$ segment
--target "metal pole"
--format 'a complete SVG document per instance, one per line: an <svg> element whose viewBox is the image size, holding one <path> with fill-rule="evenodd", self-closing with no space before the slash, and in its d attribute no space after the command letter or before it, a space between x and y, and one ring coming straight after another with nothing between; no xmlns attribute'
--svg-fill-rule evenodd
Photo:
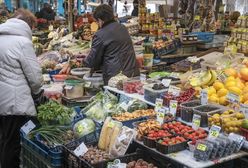
<svg viewBox="0 0 248 168"><path fill-rule="evenodd" d="M72 0L68 0L68 24L69 28L68 26L69 32L72 32L73 30L73 21L72 6L72 2L73 4Z"/></svg>

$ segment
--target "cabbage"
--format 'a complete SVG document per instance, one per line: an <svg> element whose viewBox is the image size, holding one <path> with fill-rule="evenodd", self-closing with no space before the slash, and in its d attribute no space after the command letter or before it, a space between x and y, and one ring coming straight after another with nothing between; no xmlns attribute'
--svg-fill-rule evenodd
<svg viewBox="0 0 248 168"><path fill-rule="evenodd" d="M86 118L85 119L78 121L73 127L73 131L76 137L79 138L80 138L86 135L95 131L96 126L93 120Z"/></svg>

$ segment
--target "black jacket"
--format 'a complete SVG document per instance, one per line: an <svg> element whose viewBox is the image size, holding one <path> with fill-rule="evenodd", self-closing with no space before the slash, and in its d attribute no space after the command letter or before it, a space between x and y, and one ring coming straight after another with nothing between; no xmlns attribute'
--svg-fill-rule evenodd
<svg viewBox="0 0 248 168"><path fill-rule="evenodd" d="M122 71L125 76L131 77L139 75L139 70L131 38L125 26L114 21L104 25L101 29L96 32L93 38L91 51L87 58L84 60L84 64L90 68L93 68L94 70L98 70L102 68L103 74L104 84L107 85L109 79Z"/></svg>

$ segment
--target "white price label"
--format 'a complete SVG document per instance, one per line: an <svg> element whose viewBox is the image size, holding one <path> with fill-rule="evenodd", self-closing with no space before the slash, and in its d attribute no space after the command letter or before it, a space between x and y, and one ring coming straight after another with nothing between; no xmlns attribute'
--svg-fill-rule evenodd
<svg viewBox="0 0 248 168"><path fill-rule="evenodd" d="M171 79L164 79L163 78L162 83L165 87L169 87L171 82Z"/></svg>
<svg viewBox="0 0 248 168"><path fill-rule="evenodd" d="M155 110L156 112L163 107L163 100L159 98L157 98L155 104Z"/></svg>
<svg viewBox="0 0 248 168"><path fill-rule="evenodd" d="M156 116L157 114L157 121L162 125L164 121L165 111L163 108L160 108L157 113Z"/></svg>
<svg viewBox="0 0 248 168"><path fill-rule="evenodd" d="M169 109L170 109L170 113L174 116L176 116L177 108L178 102L175 100L170 100Z"/></svg>
<svg viewBox="0 0 248 168"><path fill-rule="evenodd" d="M173 72L168 76L174 78L179 78L180 74L181 73L177 73Z"/></svg>
<svg viewBox="0 0 248 168"><path fill-rule="evenodd" d="M74 154L79 157L79 156L83 156L88 150L87 146L83 143L82 143L74 150Z"/></svg>
<svg viewBox="0 0 248 168"><path fill-rule="evenodd" d="M89 81L87 82L86 82L84 86L86 87L90 87L92 83Z"/></svg>
<svg viewBox="0 0 248 168"><path fill-rule="evenodd" d="M73 87L74 86L66 85L65 88L67 90L71 90Z"/></svg>
<svg viewBox="0 0 248 168"><path fill-rule="evenodd" d="M217 78L223 83L225 82L227 77L225 73L223 72L219 74Z"/></svg>
<svg viewBox="0 0 248 168"><path fill-rule="evenodd" d="M200 127L201 116L196 114L193 115L192 124L192 128L196 130Z"/></svg>
<svg viewBox="0 0 248 168"><path fill-rule="evenodd" d="M201 89L201 105L205 105L208 104L208 94L207 90L203 89L202 91Z"/></svg>
<svg viewBox="0 0 248 168"><path fill-rule="evenodd" d="M181 88L171 85L170 84L168 91L168 93L170 93L174 96L179 96L181 91Z"/></svg>
<svg viewBox="0 0 248 168"><path fill-rule="evenodd" d="M239 111L243 113L245 116L245 118L248 118L248 105L244 104L241 104L240 107Z"/></svg>
<svg viewBox="0 0 248 168"><path fill-rule="evenodd" d="M30 120L22 126L21 129L26 135L36 127L36 125Z"/></svg>
<svg viewBox="0 0 248 168"><path fill-rule="evenodd" d="M53 25L50 25L49 27L49 31L53 31L54 27L53 29Z"/></svg>
<svg viewBox="0 0 248 168"><path fill-rule="evenodd" d="M127 138L126 134L122 134L122 135L118 137L118 141L120 142Z"/></svg>
<svg viewBox="0 0 248 168"><path fill-rule="evenodd" d="M221 128L221 127L214 125L212 125L210 129L208 137L211 138L217 138L219 135Z"/></svg>
<svg viewBox="0 0 248 168"><path fill-rule="evenodd" d="M237 103L237 105L240 101L240 97L237 95L233 93L228 93L226 97L228 102L233 103Z"/></svg>
<svg viewBox="0 0 248 168"><path fill-rule="evenodd" d="M146 74L140 74L140 80L142 81L146 81Z"/></svg>

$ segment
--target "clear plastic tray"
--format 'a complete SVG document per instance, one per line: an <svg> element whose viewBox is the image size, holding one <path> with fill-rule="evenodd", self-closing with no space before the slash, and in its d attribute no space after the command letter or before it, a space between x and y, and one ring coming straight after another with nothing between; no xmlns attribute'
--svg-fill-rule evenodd
<svg viewBox="0 0 248 168"><path fill-rule="evenodd" d="M145 100L149 101L150 102L155 103L156 99L156 98L160 98L163 93L164 95L165 91L166 93L168 89L166 88L167 89L157 90L152 89L152 86L155 84L148 84L150 85L145 85L143 86L144 90L144 96Z"/></svg>

